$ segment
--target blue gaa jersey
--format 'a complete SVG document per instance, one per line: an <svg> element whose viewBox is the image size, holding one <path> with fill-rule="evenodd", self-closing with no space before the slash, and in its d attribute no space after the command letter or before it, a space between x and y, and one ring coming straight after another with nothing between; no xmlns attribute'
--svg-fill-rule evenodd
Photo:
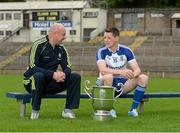
<svg viewBox="0 0 180 133"><path fill-rule="evenodd" d="M115 69L121 69L126 68L127 64L131 61L135 59L134 53L133 53L131 49L124 45L118 44L118 48L117 48L116 52L113 53L110 49L105 46L107 45L104 45L98 49L97 53L96 54L96 59L97 61L104 60L108 68Z"/></svg>

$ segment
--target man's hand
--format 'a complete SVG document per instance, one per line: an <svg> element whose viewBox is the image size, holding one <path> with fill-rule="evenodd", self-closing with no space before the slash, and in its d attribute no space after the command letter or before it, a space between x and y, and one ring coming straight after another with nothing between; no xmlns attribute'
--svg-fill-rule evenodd
<svg viewBox="0 0 180 133"><path fill-rule="evenodd" d="M134 77L133 71L129 69L122 69L124 70L119 70L121 71L121 75L128 79L133 79Z"/></svg>
<svg viewBox="0 0 180 133"><path fill-rule="evenodd" d="M55 80L57 81L55 82L64 82L66 77L65 73L61 71L56 71L55 73L54 71L53 78Z"/></svg>

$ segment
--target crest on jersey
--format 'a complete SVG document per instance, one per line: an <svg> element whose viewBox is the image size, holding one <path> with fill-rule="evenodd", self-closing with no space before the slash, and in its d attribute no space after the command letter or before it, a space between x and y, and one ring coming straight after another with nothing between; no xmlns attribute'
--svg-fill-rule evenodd
<svg viewBox="0 0 180 133"><path fill-rule="evenodd" d="M125 55L119 55L116 53L114 54L110 55L112 56L107 55L105 58L105 61L108 67L115 69L120 68L122 68L127 65L127 59Z"/></svg>
<svg viewBox="0 0 180 133"><path fill-rule="evenodd" d="M58 60L61 60L61 56L62 56L60 52L58 55Z"/></svg>

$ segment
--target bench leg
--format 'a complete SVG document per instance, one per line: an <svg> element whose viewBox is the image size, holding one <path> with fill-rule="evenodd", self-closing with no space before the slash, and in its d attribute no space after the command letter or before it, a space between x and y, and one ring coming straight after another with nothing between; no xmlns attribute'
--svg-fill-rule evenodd
<svg viewBox="0 0 180 133"><path fill-rule="evenodd" d="M24 103L22 99L17 101L20 103L20 117L24 117L26 112L26 103Z"/></svg>
<svg viewBox="0 0 180 133"><path fill-rule="evenodd" d="M141 113L143 112L144 108L144 103L148 101L148 99L146 98L144 99L142 99L140 103L138 112Z"/></svg>
<svg viewBox="0 0 180 133"><path fill-rule="evenodd" d="M139 111L137 112L142 113L143 112L144 106L144 101L141 101L139 107Z"/></svg>

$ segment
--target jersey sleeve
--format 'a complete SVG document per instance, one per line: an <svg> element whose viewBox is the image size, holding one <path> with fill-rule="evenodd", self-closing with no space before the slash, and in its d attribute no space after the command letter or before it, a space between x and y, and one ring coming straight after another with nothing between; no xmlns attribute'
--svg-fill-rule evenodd
<svg viewBox="0 0 180 133"><path fill-rule="evenodd" d="M135 56L133 52L130 48L127 48L125 52L126 53L127 61L129 62L134 59L135 59Z"/></svg>
<svg viewBox="0 0 180 133"><path fill-rule="evenodd" d="M103 60L105 60L105 54L102 47L98 49L96 53L96 61Z"/></svg>
<svg viewBox="0 0 180 133"><path fill-rule="evenodd" d="M62 45L62 49L63 53L62 57L63 57L60 65L61 65L63 72L67 75L65 76L69 76L71 73L71 64L70 57L65 47Z"/></svg>

